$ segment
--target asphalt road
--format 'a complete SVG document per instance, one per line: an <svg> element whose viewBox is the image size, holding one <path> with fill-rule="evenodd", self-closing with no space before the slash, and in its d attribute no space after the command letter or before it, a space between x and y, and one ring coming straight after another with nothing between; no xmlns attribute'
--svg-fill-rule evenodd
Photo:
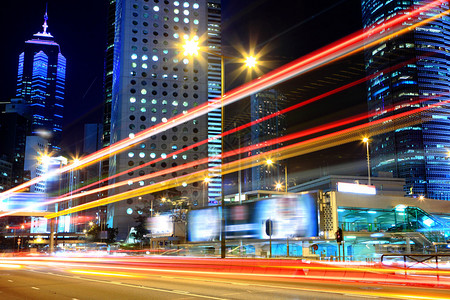
<svg viewBox="0 0 450 300"><path fill-rule="evenodd" d="M33 259L26 261L16 262L21 264L20 269L12 261L0 267L0 299L105 299L109 300L118 299L334 299L450 299L450 293L449 289L437 288L414 287L406 285L380 285L369 283L351 281L331 282L316 280L302 280L276 277L258 278L250 276L244 278L229 274L217 274L199 273L194 270L187 272L179 273L170 271L170 265L160 266L160 270L146 266L137 271L129 272L130 262L126 266L113 262L91 260L87 261L69 261L64 263L48 261L41 261L37 264L33 264ZM142 265L136 262L135 267Z"/></svg>

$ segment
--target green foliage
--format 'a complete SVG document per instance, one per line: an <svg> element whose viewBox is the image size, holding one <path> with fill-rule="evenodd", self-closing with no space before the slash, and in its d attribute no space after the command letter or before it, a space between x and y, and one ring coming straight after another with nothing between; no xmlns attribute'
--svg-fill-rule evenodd
<svg viewBox="0 0 450 300"><path fill-rule="evenodd" d="M101 229L99 225L98 224L94 224L87 232L88 240L92 242L100 242L102 241L108 243L114 243L116 239L118 232L118 228L113 228L107 227L106 226L105 231L107 231L107 240L103 239L103 241L100 237Z"/></svg>

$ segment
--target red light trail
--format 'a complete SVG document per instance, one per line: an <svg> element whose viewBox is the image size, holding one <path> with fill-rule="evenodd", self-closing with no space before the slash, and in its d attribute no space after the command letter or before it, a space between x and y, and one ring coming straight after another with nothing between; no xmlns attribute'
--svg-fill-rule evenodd
<svg viewBox="0 0 450 300"><path fill-rule="evenodd" d="M356 51L360 51L367 45L367 41L370 37L374 40L372 43L388 38L416 27L420 25L435 19L448 13L448 11L432 17L401 30L397 28L405 21L417 16L430 9L447 2L443 0L438 0L401 15L366 32L360 31L348 37L313 52L273 71L259 78L241 86L227 93L223 98L219 98L210 103L205 103L193 109L189 110L187 114L173 117L166 122L154 126L137 134L132 138L128 138L120 141L105 149L103 149L85 157L75 164L71 164L49 174L35 178L0 194L0 200L3 200L13 193L21 190L32 185L57 174L77 169L103 159L108 156L123 150L154 135L193 119L208 112L219 108L223 105L227 105L262 90L270 87L323 65ZM380 37L374 38L375 34L380 34ZM391 33L382 35L389 30Z"/></svg>

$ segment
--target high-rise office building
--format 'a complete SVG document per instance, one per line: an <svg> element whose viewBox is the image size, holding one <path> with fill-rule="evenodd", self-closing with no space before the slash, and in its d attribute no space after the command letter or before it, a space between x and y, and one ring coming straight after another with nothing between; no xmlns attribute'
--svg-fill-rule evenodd
<svg viewBox="0 0 450 300"><path fill-rule="evenodd" d="M283 187L284 192L286 181L285 183L285 165L286 161L280 163L275 156L271 158L276 162L272 165L263 164L259 166L251 168L252 186L252 190L275 190L277 182ZM251 121L255 121L263 117L277 112L282 110L282 105L285 101L285 96L280 92L274 89L259 92L251 96ZM286 130L286 124L285 115L279 115L270 119L252 126L251 129L251 142L254 146L257 144L263 146L264 142L284 135ZM260 153L275 149L283 145L277 144L258 149L253 151L252 156Z"/></svg>
<svg viewBox="0 0 450 300"><path fill-rule="evenodd" d="M369 110L378 112L371 121L390 115L450 99L448 92L450 88L450 53L448 49L450 38L450 18L445 15L396 37L382 42L365 51L365 67L368 75L379 74L367 82L367 97ZM420 124L406 127L384 134L372 137L370 143L372 172L375 176L379 172L392 172L394 177L406 178L405 193L411 196L423 196L436 199L450 200L450 163L447 159L447 152L450 146L450 131L449 104L442 103L441 107L437 110L423 112L420 118L424 121ZM367 30L400 14L407 10L416 8L433 1L396 1L362 0L363 26ZM420 21L449 9L449 3L446 2L419 16ZM393 113L389 113L384 109L391 106L397 108ZM407 104L417 99L422 101L418 104ZM406 27L412 24L412 22L404 22L401 26ZM391 67L391 71L383 71Z"/></svg>
<svg viewBox="0 0 450 300"><path fill-rule="evenodd" d="M107 72L113 70L111 86L111 101L110 117L105 115L104 120L109 120L110 127L109 131L111 144L123 139L128 138L141 131L183 113L201 104L220 96L221 84L221 66L220 62L221 46L221 17L220 0L162 1L137 0L133 1L117 0L109 3L115 6L114 35L114 44L107 47L114 47L114 55L112 63L108 60L106 68ZM221 152L221 139L209 143L186 151L179 155L170 157L169 153L221 133L221 117L220 109L154 136L123 152L112 157L109 162L110 176L159 158L163 160L114 179L118 181L129 180L129 186L109 191L115 194L204 169L208 165L202 165L189 169L170 173L151 180L139 180L138 177L210 156L210 166L220 166L221 160L216 158ZM202 183L193 183L156 194L143 196L142 199L132 198L108 206L108 226L119 228L119 239L125 238L128 229L134 225L135 208L140 205L140 200L154 200L163 197L181 200L193 204L202 202ZM202 47L209 49L195 57L185 57L183 47L187 40L197 39ZM220 195L220 176L211 181L208 187L208 199L213 200ZM104 137L107 138L108 126L104 126ZM106 91L106 102L108 102L108 91ZM104 146L109 143L105 139Z"/></svg>
<svg viewBox="0 0 450 300"><path fill-rule="evenodd" d="M31 111L31 133L34 135L39 135L43 136L49 140L49 146L54 150L59 151L58 145L61 139L61 135L63 119L66 64L66 59L61 53L59 45L53 40L53 36L47 31L47 22L48 18L46 12L44 18L43 31L33 35L33 39L26 41L24 51L19 56L16 96L22 98L29 104Z"/></svg>

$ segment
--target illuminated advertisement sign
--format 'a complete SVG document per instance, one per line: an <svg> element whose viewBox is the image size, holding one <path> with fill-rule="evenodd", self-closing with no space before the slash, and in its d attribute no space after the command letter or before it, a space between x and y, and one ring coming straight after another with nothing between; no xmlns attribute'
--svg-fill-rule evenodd
<svg viewBox="0 0 450 300"><path fill-rule="evenodd" d="M266 233L266 221L271 219L273 226L272 238L278 239L301 237L310 237L318 235L318 228L316 198L315 194L304 194L300 195L286 196L267 199L235 205L226 206L225 210L226 230L226 239L268 239L269 237ZM211 241L215 241L219 239L220 231L220 207L214 207L212 208L194 210L189 213L188 222L188 240L192 242Z"/></svg>
<svg viewBox="0 0 450 300"><path fill-rule="evenodd" d="M188 215L188 241L196 242L217 241L219 240L220 232L220 223L221 219L219 207L212 207L208 208L190 211Z"/></svg>
<svg viewBox="0 0 450 300"><path fill-rule="evenodd" d="M152 237L172 236L173 232L173 223L171 219L171 214L162 214L160 215L148 218L147 223L147 230L151 233Z"/></svg>
<svg viewBox="0 0 450 300"><path fill-rule="evenodd" d="M361 194L375 195L376 194L376 190L375 186L369 185L365 185L353 183L338 182L337 184L337 188L338 192L343 192Z"/></svg>

